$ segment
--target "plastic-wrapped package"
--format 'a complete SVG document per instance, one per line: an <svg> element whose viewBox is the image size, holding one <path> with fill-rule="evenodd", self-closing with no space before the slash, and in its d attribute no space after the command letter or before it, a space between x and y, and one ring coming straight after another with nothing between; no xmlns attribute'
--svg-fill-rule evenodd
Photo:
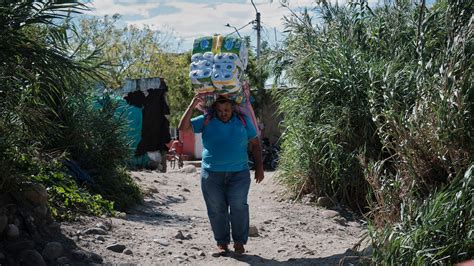
<svg viewBox="0 0 474 266"><path fill-rule="evenodd" d="M242 39L232 36L213 35L199 38L194 41L189 76L193 87L196 92L202 94L206 99L205 104L207 107L212 105L213 101L217 96L222 95L227 97L242 105L245 101L245 97L243 93L242 86L243 72L248 64L248 56L247 49Z"/></svg>

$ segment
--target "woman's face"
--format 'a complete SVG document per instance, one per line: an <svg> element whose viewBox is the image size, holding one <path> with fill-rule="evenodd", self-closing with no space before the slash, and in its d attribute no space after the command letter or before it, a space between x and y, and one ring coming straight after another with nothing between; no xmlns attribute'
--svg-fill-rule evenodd
<svg viewBox="0 0 474 266"><path fill-rule="evenodd" d="M226 103L218 103L217 102L215 110L216 108L217 117L223 122L227 122L231 119L232 115L232 104L228 102L224 102Z"/></svg>

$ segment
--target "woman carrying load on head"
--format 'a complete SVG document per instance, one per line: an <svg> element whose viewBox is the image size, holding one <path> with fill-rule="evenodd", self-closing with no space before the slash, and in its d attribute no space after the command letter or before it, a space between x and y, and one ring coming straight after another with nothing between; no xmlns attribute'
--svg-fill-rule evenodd
<svg viewBox="0 0 474 266"><path fill-rule="evenodd" d="M201 187L214 237L217 243L217 251L214 255L227 255L231 234L234 245L234 252L239 255L245 252L244 246L247 242L249 230L249 211L247 199L251 179L248 163L248 148L250 143L251 151L255 159L255 182L260 183L264 178L264 174L260 144L255 127L247 117L234 112L234 102L227 98L220 96L212 106L209 114L199 116L191 119L192 111L204 100L196 94L179 123L179 130L197 133L202 133L203 150L202 154Z"/></svg>

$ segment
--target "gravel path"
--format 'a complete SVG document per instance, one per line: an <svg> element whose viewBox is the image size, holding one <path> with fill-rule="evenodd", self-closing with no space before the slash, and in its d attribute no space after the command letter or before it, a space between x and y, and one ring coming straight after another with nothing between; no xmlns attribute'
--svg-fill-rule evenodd
<svg viewBox="0 0 474 266"><path fill-rule="evenodd" d="M244 256L238 257L231 253L228 257L213 257L210 252L214 250L214 243L199 185L199 168L189 165L182 169L166 173L150 172L131 172L134 178L146 195L144 204L116 218L100 218L82 217L79 222L61 224L62 232L73 244L69 248L75 249L76 257L80 257L81 252L94 252L102 258L102 262L108 264L166 265L173 264L206 265L336 265L340 263L347 265L354 263L355 258L351 249L361 238L365 229L348 214L342 215L338 212L317 207L312 204L293 203L282 198L283 188L275 181L273 172L266 172L264 181L260 184L252 183L249 196L251 236L246 246L247 252ZM102 230L90 230L95 227Z"/></svg>

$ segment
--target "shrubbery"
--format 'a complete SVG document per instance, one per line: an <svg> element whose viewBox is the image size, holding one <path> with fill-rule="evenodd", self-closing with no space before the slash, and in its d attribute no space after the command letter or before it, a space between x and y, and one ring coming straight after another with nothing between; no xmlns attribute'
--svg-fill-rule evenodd
<svg viewBox="0 0 474 266"><path fill-rule="evenodd" d="M79 213L99 215L113 213L113 203L118 210L128 207L142 200L140 191L123 168L129 155L129 149L123 133L123 121L118 117L113 115L115 110L113 106L93 111L93 99L88 97L97 83L103 79L100 73L101 63L99 50L80 57L73 52L79 50L69 45L67 15L72 10L79 12L86 7L78 3L55 3L46 1L18 2L13 1L0 4L0 102L0 192L16 195L23 185L33 182L41 182L46 186L50 194L50 205L52 213L59 219L68 219ZM63 163L68 160L74 160L90 174L94 182L87 184L77 183L73 176L69 175Z"/></svg>
<svg viewBox="0 0 474 266"><path fill-rule="evenodd" d="M319 195L329 195L354 208L368 208L368 216L374 229L372 234L376 261L391 264L451 263L472 257L472 250L467 243L473 243L472 206L473 196L470 166L473 162L474 142L474 94L472 76L473 34L472 1L440 1L427 8L424 1L417 5L411 1L401 1L371 8L366 1L351 2L347 7L333 6L324 1L315 9L322 22L315 26L308 12L287 18L289 37L274 59L276 74L284 74L294 88L275 93L284 117L283 151L280 162L281 178L298 195L302 192L314 192ZM443 216L442 210L449 213Z"/></svg>

